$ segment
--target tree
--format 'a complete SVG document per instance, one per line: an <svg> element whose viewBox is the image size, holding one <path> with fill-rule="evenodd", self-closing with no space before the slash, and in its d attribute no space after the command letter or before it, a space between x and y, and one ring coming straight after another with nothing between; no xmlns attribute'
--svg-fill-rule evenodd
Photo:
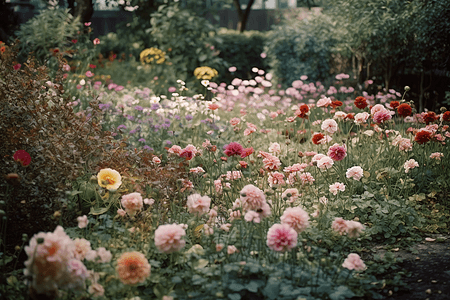
<svg viewBox="0 0 450 300"><path fill-rule="evenodd" d="M233 0L234 5L237 11L238 16L239 20L237 26L237 30L242 33L245 29L246 25L254 0L249 0L246 7L244 11L242 9L241 5L240 0Z"/></svg>

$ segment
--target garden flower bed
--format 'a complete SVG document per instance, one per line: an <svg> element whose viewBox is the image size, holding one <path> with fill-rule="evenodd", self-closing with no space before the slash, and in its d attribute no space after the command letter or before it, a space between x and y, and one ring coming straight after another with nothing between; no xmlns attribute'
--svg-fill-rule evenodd
<svg viewBox="0 0 450 300"><path fill-rule="evenodd" d="M76 176L61 180L64 197L53 200L49 208L59 225L24 239L15 254L2 249L2 267L9 271L1 294L20 299L28 294L35 299L223 299L347 299L355 297L379 299L404 287L397 257L389 251L382 257L372 255L374 245L406 248L423 239L423 233L448 232L449 151L448 147L450 111L417 113L413 104L404 100L406 91L382 91L374 95L349 85L347 74L336 74L331 85L308 81L306 74L284 90L270 73L254 68L252 80L235 79L229 84L202 80L203 92L193 95L181 79L169 96L155 95L149 87L119 86L109 81L67 75L54 82L43 76L35 79L36 101L27 103L25 115L38 116L35 122L53 132L48 135L56 149L76 158ZM46 166L37 141L27 149L27 139L7 145L22 145L4 158L8 167L1 210L6 220L18 205L11 196L36 179L30 177L37 165ZM20 66L5 58L2 62L3 74L15 72L32 77L38 67ZM55 125L47 111L54 113L65 112L74 123ZM11 116L18 108L5 96L3 115ZM70 139L74 125L85 135L83 139ZM15 264L22 249L26 255L24 266ZM63 97L63 89L75 91L72 98ZM5 86L10 77L5 75L1 87L11 95ZM61 60L60 72L68 69ZM47 133L32 129L34 135Z"/></svg>

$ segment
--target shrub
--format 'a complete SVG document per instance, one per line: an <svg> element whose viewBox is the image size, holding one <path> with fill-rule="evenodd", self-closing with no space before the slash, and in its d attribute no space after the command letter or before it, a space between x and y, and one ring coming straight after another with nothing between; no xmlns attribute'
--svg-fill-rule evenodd
<svg viewBox="0 0 450 300"><path fill-rule="evenodd" d="M220 29L218 36L222 41L217 48L219 52L219 57L223 59L227 68L232 66L236 67L237 71L230 73L226 70L219 70L220 75L219 80L229 83L233 78L252 79L252 75L251 71L252 67L256 67L259 69L266 69L266 65L264 60L261 56L264 50L264 45L266 42L266 34L256 31L246 31L241 34L237 31L234 30Z"/></svg>
<svg viewBox="0 0 450 300"><path fill-rule="evenodd" d="M283 84L290 85L293 81L298 79L303 75L307 75L312 82L318 80L323 81L329 77L331 68L331 56L336 50L332 48L335 44L335 31L331 19L321 15L317 15L301 21L295 21L291 24L284 24L275 28L270 34L267 40L266 47L266 51L270 66L275 76L279 77Z"/></svg>

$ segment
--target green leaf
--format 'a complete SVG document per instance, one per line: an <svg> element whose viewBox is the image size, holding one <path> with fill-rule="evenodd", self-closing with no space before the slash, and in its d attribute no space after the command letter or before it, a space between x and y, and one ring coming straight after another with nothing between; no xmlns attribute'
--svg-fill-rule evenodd
<svg viewBox="0 0 450 300"><path fill-rule="evenodd" d="M240 294L234 293L232 294L228 294L228 298L232 300L240 300L241 298Z"/></svg>
<svg viewBox="0 0 450 300"><path fill-rule="evenodd" d="M356 295L350 290L350 289L345 286L339 286L337 290L331 294L329 296L331 300L338 300L351 298Z"/></svg>
<svg viewBox="0 0 450 300"><path fill-rule="evenodd" d="M233 291L240 291L246 288L245 287L245 286L241 284L237 283L233 283L229 285L229 289Z"/></svg>
<svg viewBox="0 0 450 300"><path fill-rule="evenodd" d="M246 285L246 289L250 291L250 292L257 293L259 286L257 282L253 281L252 281Z"/></svg>

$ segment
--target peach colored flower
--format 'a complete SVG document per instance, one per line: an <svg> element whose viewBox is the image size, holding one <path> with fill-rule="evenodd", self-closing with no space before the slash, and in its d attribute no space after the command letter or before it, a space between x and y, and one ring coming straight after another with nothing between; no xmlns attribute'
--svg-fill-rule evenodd
<svg viewBox="0 0 450 300"><path fill-rule="evenodd" d="M116 171L112 169L108 168L100 170L100 171L97 175L98 183L100 186L105 188L109 190L117 190L120 186L122 183L121 179L121 175Z"/></svg>
<svg viewBox="0 0 450 300"><path fill-rule="evenodd" d="M83 238L82 239L78 238L77 237L74 241L74 247L75 245L74 253L74 257L79 260L83 260L91 249L91 245L90 242Z"/></svg>
<svg viewBox="0 0 450 300"><path fill-rule="evenodd" d="M308 213L301 208L299 207L290 207L285 210L283 214L280 218L281 222L281 224L286 224L290 226L292 228L298 233L299 233L305 230L309 225L309 217Z"/></svg>
<svg viewBox="0 0 450 300"><path fill-rule="evenodd" d="M346 225L347 229L346 229L348 237L352 238L356 238L360 236L364 227L360 222L349 220L351 221L346 221Z"/></svg>
<svg viewBox="0 0 450 300"><path fill-rule="evenodd" d="M261 221L260 215L256 212L252 210L248 210L250 211L247 211L244 217L244 220L248 222L258 223L262 222Z"/></svg>
<svg viewBox="0 0 450 300"><path fill-rule="evenodd" d="M435 152L431 154L430 157L430 158L438 160L441 160L441 157L444 157L443 153L437 152Z"/></svg>
<svg viewBox="0 0 450 300"><path fill-rule="evenodd" d="M103 247L100 247L96 250L97 256L100 260L101 263L106 263L110 262L112 258L112 254L110 251Z"/></svg>
<svg viewBox="0 0 450 300"><path fill-rule="evenodd" d="M133 216L143 208L143 201L142 197L140 193L135 192L125 195L123 195L122 198L121 203L127 213L131 216Z"/></svg>
<svg viewBox="0 0 450 300"><path fill-rule="evenodd" d="M297 232L287 224L275 224L268 230L267 237L267 246L271 249L278 252L284 252L289 250L293 248L297 245Z"/></svg>
<svg viewBox="0 0 450 300"><path fill-rule="evenodd" d="M235 254L233 253L238 252L238 250L234 245L229 245L227 248L227 254L230 255Z"/></svg>
<svg viewBox="0 0 450 300"><path fill-rule="evenodd" d="M220 244L216 244L216 252L220 252L224 247L224 244L222 243L218 243Z"/></svg>
<svg viewBox="0 0 450 300"><path fill-rule="evenodd" d="M89 294L91 294L92 297L101 297L103 296L105 291L103 286L98 283L93 283L93 284L89 286L88 290Z"/></svg>
<svg viewBox="0 0 450 300"><path fill-rule="evenodd" d="M287 199L287 201L291 203L295 202L298 198L299 197L299 193L298 189L294 188L289 188L291 189L287 189L281 194L282 199Z"/></svg>
<svg viewBox="0 0 450 300"><path fill-rule="evenodd" d="M318 107L326 107L332 104L332 100L330 98L326 97L319 99L316 105Z"/></svg>
<svg viewBox="0 0 450 300"><path fill-rule="evenodd" d="M143 283L150 275L151 267L146 258L142 253L135 251L131 252L127 252L122 254L117 261L117 265L116 270L118 274L119 278L123 284L132 285L139 283Z"/></svg>
<svg viewBox="0 0 450 300"><path fill-rule="evenodd" d="M211 201L210 197L206 196L203 196L203 197L199 194L193 194L187 197L187 205L189 213L196 213L194 214L202 215L206 213L210 210L210 205Z"/></svg>
<svg viewBox="0 0 450 300"><path fill-rule="evenodd" d="M279 172L271 172L270 174L269 172L268 181L270 187L272 187L274 185L284 185L285 183L284 176L285 178L284 174L283 174Z"/></svg>
<svg viewBox="0 0 450 300"><path fill-rule="evenodd" d="M233 126L235 126L239 124L241 120L239 119L241 118L234 117L236 118L232 118L230 121L230 124Z"/></svg>
<svg viewBox="0 0 450 300"><path fill-rule="evenodd" d="M155 231L155 235L154 239L155 241L155 245L160 252L165 253L170 253L175 252L181 250L185 246L186 242L182 237L186 235L185 231L180 225L176 224L167 224L165 225L160 225Z"/></svg>
<svg viewBox="0 0 450 300"><path fill-rule="evenodd" d="M180 155L183 149L179 146L177 145L173 145L172 147L167 150L170 153L176 154Z"/></svg>
<svg viewBox="0 0 450 300"><path fill-rule="evenodd" d="M306 173L301 173L300 176L299 176L302 183L302 185L308 184L312 185L313 184L315 180L313 176L308 172L304 172Z"/></svg>
<svg viewBox="0 0 450 300"><path fill-rule="evenodd" d="M350 270L362 271L366 269L366 265L364 263L361 259L359 255L354 253L350 253L346 259L345 259L343 265L342 263L342 267L346 268Z"/></svg>

